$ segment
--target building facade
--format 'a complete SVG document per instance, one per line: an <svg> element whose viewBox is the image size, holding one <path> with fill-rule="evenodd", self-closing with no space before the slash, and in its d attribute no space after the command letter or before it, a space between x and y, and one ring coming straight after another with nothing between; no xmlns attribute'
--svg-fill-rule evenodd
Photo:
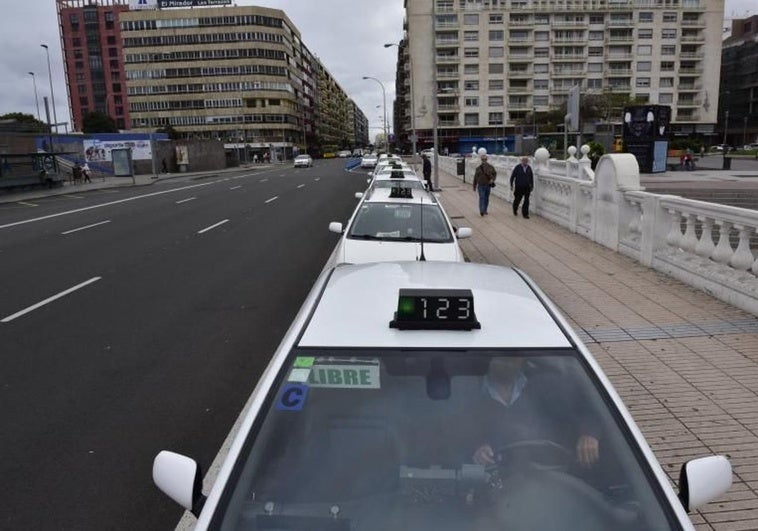
<svg viewBox="0 0 758 531"><path fill-rule="evenodd" d="M352 144L353 148L363 148L369 145L369 139L368 120L366 116L352 99L350 101L350 114L353 127L353 133Z"/></svg>
<svg viewBox="0 0 758 531"><path fill-rule="evenodd" d="M68 98L73 131L82 131L83 115L93 111L103 112L113 118L119 129L129 129L131 124L126 94L126 81L122 58L122 41L118 22L119 14L129 10L128 0L56 0L57 15L62 46Z"/></svg>
<svg viewBox="0 0 758 531"><path fill-rule="evenodd" d="M723 43L721 71L721 97L719 101L719 128L722 132L726 129L723 141L731 145L741 147L747 144L758 143L758 14L752 17L732 21L731 36Z"/></svg>
<svg viewBox="0 0 758 531"><path fill-rule="evenodd" d="M406 0L406 27L408 43L408 62L413 66L406 86L413 87L411 98L415 125L422 144L431 142L431 132L437 124L441 146L465 152L471 144L501 145L499 141L547 111L560 109L566 102L570 88L578 84L583 95L626 95L631 100L672 106L673 129L680 133L713 133L717 120L723 0Z"/></svg>

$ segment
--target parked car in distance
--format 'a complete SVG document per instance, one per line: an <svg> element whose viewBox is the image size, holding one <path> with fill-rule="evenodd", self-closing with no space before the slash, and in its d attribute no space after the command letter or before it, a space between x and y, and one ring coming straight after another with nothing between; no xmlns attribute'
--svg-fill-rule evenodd
<svg viewBox="0 0 758 531"><path fill-rule="evenodd" d="M378 159L375 154L364 154L361 159L361 168L373 168L377 165Z"/></svg>
<svg viewBox="0 0 758 531"><path fill-rule="evenodd" d="M301 167L312 167L313 161L310 155L306 154L302 154L295 157L294 162L294 168Z"/></svg>
<svg viewBox="0 0 758 531"><path fill-rule="evenodd" d="M342 150L337 153L339 158L347 158L351 156L351 152L348 150Z"/></svg>

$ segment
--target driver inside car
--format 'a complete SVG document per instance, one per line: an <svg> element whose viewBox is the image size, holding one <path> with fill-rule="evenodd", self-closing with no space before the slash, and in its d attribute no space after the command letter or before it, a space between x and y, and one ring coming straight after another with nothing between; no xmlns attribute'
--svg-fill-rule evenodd
<svg viewBox="0 0 758 531"><path fill-rule="evenodd" d="M474 441L471 457L474 463L485 466L493 466L504 460L519 458L517 451L507 455L497 449L518 448L520 443L554 443L554 448L561 448L570 451L573 455L562 456L569 461L572 456L581 468L590 469L600 458L600 444L575 393L558 374L541 372L538 362L516 357L498 357L492 359L487 372L483 379L480 396L470 406L470 419L477 419L470 427L469 435ZM530 444L532 451L541 444Z"/></svg>

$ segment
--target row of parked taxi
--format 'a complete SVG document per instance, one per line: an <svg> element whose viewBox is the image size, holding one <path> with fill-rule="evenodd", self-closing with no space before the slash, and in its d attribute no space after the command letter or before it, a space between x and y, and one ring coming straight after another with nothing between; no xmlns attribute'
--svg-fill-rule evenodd
<svg viewBox="0 0 758 531"><path fill-rule="evenodd" d="M608 378L559 310L527 275L517 269L464 262L457 240L472 235L469 228L453 226L438 200L411 169L393 156L378 160L356 209L346 225L334 221L329 229L342 235L331 261L320 275L255 388L219 470L204 479L213 485L207 494L202 491L203 476L196 460L163 450L154 460L153 479L160 489L198 517L196 528L233 530L442 531L477 530L605 531L694 530L687 513L724 493L731 485L731 464L722 455L693 459L682 465L677 488L663 470Z"/></svg>

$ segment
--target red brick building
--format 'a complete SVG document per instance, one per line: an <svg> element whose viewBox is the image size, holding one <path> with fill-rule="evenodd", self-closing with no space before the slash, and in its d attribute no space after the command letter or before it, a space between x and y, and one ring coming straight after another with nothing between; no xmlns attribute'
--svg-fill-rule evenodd
<svg viewBox="0 0 758 531"><path fill-rule="evenodd" d="M118 13L129 10L129 0L56 0L67 87L67 92L75 131L82 131L82 118L87 112L98 111L103 112L114 119L119 129L131 129L123 63L122 43Z"/></svg>

